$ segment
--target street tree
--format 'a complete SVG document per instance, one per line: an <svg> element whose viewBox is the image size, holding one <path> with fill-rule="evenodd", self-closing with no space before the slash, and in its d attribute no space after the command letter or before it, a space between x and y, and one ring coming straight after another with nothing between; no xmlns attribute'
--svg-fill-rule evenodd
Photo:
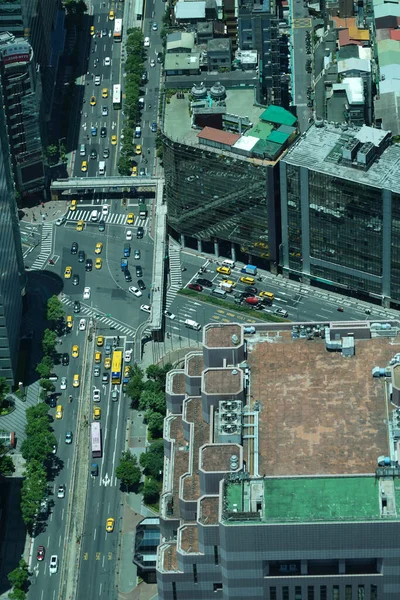
<svg viewBox="0 0 400 600"><path fill-rule="evenodd" d="M144 501L148 504L152 504L158 501L161 488L161 484L152 478L147 478L144 484L142 492Z"/></svg>
<svg viewBox="0 0 400 600"><path fill-rule="evenodd" d="M24 590L26 587L29 575L28 574L28 565L22 558L19 562L19 566L9 573L7 576L11 586Z"/></svg>
<svg viewBox="0 0 400 600"><path fill-rule="evenodd" d="M161 438L163 433L164 416L161 414L152 410L148 410L145 414L146 422L147 420L148 429L153 439Z"/></svg>
<svg viewBox="0 0 400 600"><path fill-rule="evenodd" d="M39 382L41 387L47 392L54 392L55 390L55 385L50 380L46 379L41 379Z"/></svg>
<svg viewBox="0 0 400 600"><path fill-rule="evenodd" d="M21 500L20 505L23 521L31 533L35 519L40 507L40 503L45 496L47 489L46 473L42 465L38 460L33 460L28 463L26 472L21 489Z"/></svg>
<svg viewBox="0 0 400 600"><path fill-rule="evenodd" d="M144 411L145 410L151 410L160 413L163 417L166 412L165 400L165 396L164 392L155 392L151 390L147 390L145 389L142 393L139 400L139 409Z"/></svg>
<svg viewBox="0 0 400 600"><path fill-rule="evenodd" d="M29 422L42 417L47 417L48 415L48 408L46 405L40 404L36 404L36 405L29 407L26 411L26 416L27 422Z"/></svg>
<svg viewBox="0 0 400 600"><path fill-rule="evenodd" d="M2 441L0 441L0 473L4 476L10 476L15 471L15 467L13 461L11 457L7 455L8 450Z"/></svg>
<svg viewBox="0 0 400 600"><path fill-rule="evenodd" d="M18 588L14 588L11 592L8 593L8 599L11 600L25 600L26 598L26 594L22 589Z"/></svg>
<svg viewBox="0 0 400 600"><path fill-rule="evenodd" d="M0 409L4 407L7 403L6 398L7 394L9 393L10 389L9 385L5 377L0 377Z"/></svg>
<svg viewBox="0 0 400 600"><path fill-rule="evenodd" d="M63 306L61 302L55 294L48 299L47 304L47 321L58 321L64 317L65 313Z"/></svg>
<svg viewBox="0 0 400 600"><path fill-rule="evenodd" d="M44 354L47 355L52 356L54 353L56 344L57 336L56 332L51 330L47 328L44 332L43 334L42 343L42 349Z"/></svg>
<svg viewBox="0 0 400 600"><path fill-rule="evenodd" d="M162 367L154 364L148 366L146 370L146 374L148 378L157 381L162 385L163 389L165 388L166 375L173 367L172 363L168 363Z"/></svg>
<svg viewBox="0 0 400 600"><path fill-rule="evenodd" d="M116 477L120 480L122 485L126 488L126 491L137 487L140 482L141 476L141 472L140 468L137 463L137 457L133 455L128 451L122 453L119 465L116 469Z"/></svg>
<svg viewBox="0 0 400 600"><path fill-rule="evenodd" d="M36 371L40 376L43 379L47 379L50 375L51 371L54 366L54 362L51 356L44 356L41 361L36 367Z"/></svg>
<svg viewBox="0 0 400 600"><path fill-rule="evenodd" d="M43 462L52 451L52 444L56 444L56 439L54 435L45 430L41 432L35 431L35 435L30 438L26 438L21 445L21 453L24 459L28 461L35 459L40 462Z"/></svg>
<svg viewBox="0 0 400 600"><path fill-rule="evenodd" d="M164 439L158 439L153 442L148 448L146 452L142 453L139 460L141 466L144 470L145 476L150 476L156 479L160 480L162 476L164 461Z"/></svg>

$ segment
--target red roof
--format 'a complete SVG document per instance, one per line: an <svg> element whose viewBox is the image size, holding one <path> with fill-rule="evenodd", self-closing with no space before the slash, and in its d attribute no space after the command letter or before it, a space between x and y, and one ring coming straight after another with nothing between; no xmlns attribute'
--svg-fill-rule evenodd
<svg viewBox="0 0 400 600"><path fill-rule="evenodd" d="M210 127L206 127L198 134L197 138L206 139L212 141L218 142L229 146L233 146L241 136L238 134L234 134Z"/></svg>
<svg viewBox="0 0 400 600"><path fill-rule="evenodd" d="M356 45L363 46L363 43L357 40L351 39L350 40L349 34L349 30L347 29L342 29L340 30L339 31L339 41L340 47L346 46L349 45Z"/></svg>
<svg viewBox="0 0 400 600"><path fill-rule="evenodd" d="M391 29L390 32L390 38L394 40L400 41L400 30L398 29Z"/></svg>

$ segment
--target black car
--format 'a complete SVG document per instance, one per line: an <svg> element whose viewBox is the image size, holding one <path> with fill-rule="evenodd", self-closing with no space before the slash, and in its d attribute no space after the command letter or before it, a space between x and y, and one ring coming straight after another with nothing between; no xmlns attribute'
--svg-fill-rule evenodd
<svg viewBox="0 0 400 600"><path fill-rule="evenodd" d="M142 279L139 279L137 282L137 284L140 290L142 290L146 289L146 287Z"/></svg>
<svg viewBox="0 0 400 600"><path fill-rule="evenodd" d="M163 54L162 52L158 52L157 55L157 61L160 65L162 62L163 58Z"/></svg>
<svg viewBox="0 0 400 600"><path fill-rule="evenodd" d="M243 291L250 293L252 295L256 295L258 293L258 289L256 287L250 286L246 286L245 290Z"/></svg>
<svg viewBox="0 0 400 600"><path fill-rule="evenodd" d="M78 243L74 242L73 242L71 246L71 253L72 255L76 255L78 252Z"/></svg>
<svg viewBox="0 0 400 600"><path fill-rule="evenodd" d="M80 301L79 300L75 300L74 303L74 308L73 306L74 313L80 313L81 307Z"/></svg>
<svg viewBox="0 0 400 600"><path fill-rule="evenodd" d="M104 138L107 136L107 131L106 127L101 127L100 131L100 135L103 139Z"/></svg>
<svg viewBox="0 0 400 600"><path fill-rule="evenodd" d="M238 294L239 299L243 299L251 297L254 297L254 293L247 291L241 292L243 293Z"/></svg>
<svg viewBox="0 0 400 600"><path fill-rule="evenodd" d="M139 226L137 230L137 239L142 239L144 235L144 228L141 226Z"/></svg>
<svg viewBox="0 0 400 600"><path fill-rule="evenodd" d="M107 148L106 147L103 151L103 158L107 159L108 157L109 159L110 152L111 151Z"/></svg>
<svg viewBox="0 0 400 600"><path fill-rule="evenodd" d="M126 283L127 282L132 282L132 277L129 270L127 269L125 269L124 274Z"/></svg>
<svg viewBox="0 0 400 600"><path fill-rule="evenodd" d="M109 382L109 378L110 379L109 373L105 372L104 372L102 376L102 382L106 384L110 383Z"/></svg>
<svg viewBox="0 0 400 600"><path fill-rule="evenodd" d="M136 265L135 270L136 268L136 276L137 278L141 278L143 274L143 273L142 269L140 265Z"/></svg>
<svg viewBox="0 0 400 600"><path fill-rule="evenodd" d="M86 261L85 270L88 271L92 271L93 263L92 259L87 259Z"/></svg>
<svg viewBox="0 0 400 600"><path fill-rule="evenodd" d="M104 232L105 230L105 221L103 220L102 219L99 223L99 230L100 232Z"/></svg>
<svg viewBox="0 0 400 600"><path fill-rule="evenodd" d="M62 358L62 365L64 366L68 366L69 364L69 354L67 353L63 353Z"/></svg>
<svg viewBox="0 0 400 600"><path fill-rule="evenodd" d="M97 159L97 151L94 149L93 148L90 152L90 159Z"/></svg>
<svg viewBox="0 0 400 600"><path fill-rule="evenodd" d="M80 279L78 274L74 274L73 277L72 284L75 286L79 285Z"/></svg>
<svg viewBox="0 0 400 600"><path fill-rule="evenodd" d="M213 287L213 283L209 280L204 278L198 278L197 280L196 278L196 283L204 287L210 288Z"/></svg>
<svg viewBox="0 0 400 600"><path fill-rule="evenodd" d="M78 262L82 262L81 263L85 261L85 253L82 249L80 252L79 250L78 257Z"/></svg>
<svg viewBox="0 0 400 600"><path fill-rule="evenodd" d="M145 83L146 81L147 83L148 75L147 70L146 72L145 70L142 74L141 79L141 81Z"/></svg>
<svg viewBox="0 0 400 600"><path fill-rule="evenodd" d="M47 399L47 401L49 405L51 408L55 408L57 404L57 395L55 394L51 394Z"/></svg>

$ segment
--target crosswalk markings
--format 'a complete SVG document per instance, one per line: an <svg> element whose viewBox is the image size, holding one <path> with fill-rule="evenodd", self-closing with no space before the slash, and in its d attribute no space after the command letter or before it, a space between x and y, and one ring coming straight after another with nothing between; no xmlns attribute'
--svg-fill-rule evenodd
<svg viewBox="0 0 400 600"><path fill-rule="evenodd" d="M97 322L100 322L117 330L121 332L127 336L135 336L136 330L133 329L118 321L108 317L97 310L92 308L88 307L81 303L81 310L79 314L83 313L85 315L95 318ZM75 302L66 296L62 296L61 301L66 305L71 307ZM96 314L100 315L99 317L95 317Z"/></svg>
<svg viewBox="0 0 400 600"><path fill-rule="evenodd" d="M38 270L42 269L50 257L52 249L53 239L53 225L49 223L45 223L42 225L41 246L40 254L38 255L30 268L32 270Z"/></svg>
<svg viewBox="0 0 400 600"><path fill-rule="evenodd" d="M169 249L169 255L170 277L170 284L166 296L166 308L169 309L174 300L176 296L178 291L182 288L182 276L181 255L181 251L180 246L173 243L170 238Z"/></svg>
<svg viewBox="0 0 400 600"><path fill-rule="evenodd" d="M149 218L143 219L138 216L135 217L134 223L130 225L126 223L127 214L110 213L107 215L101 215L100 219L104 220L106 223L118 225L123 225L128 228L136 226L141 226L146 227L148 223ZM67 215L67 220L71 221L75 221L82 220L86 222L90 222L90 216L92 212L91 210L84 210L80 209L82 210L69 211Z"/></svg>

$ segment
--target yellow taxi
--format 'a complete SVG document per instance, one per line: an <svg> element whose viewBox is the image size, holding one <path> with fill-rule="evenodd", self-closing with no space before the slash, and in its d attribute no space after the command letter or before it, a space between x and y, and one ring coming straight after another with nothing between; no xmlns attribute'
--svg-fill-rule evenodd
<svg viewBox="0 0 400 600"><path fill-rule="evenodd" d="M231 270L229 267L223 266L219 266L216 268L216 272L221 273L219 274L229 275L231 274Z"/></svg>
<svg viewBox="0 0 400 600"><path fill-rule="evenodd" d="M71 211L75 211L77 207L77 200L75 199L74 198L71 202L70 209Z"/></svg>
<svg viewBox="0 0 400 600"><path fill-rule="evenodd" d="M98 336L97 339L97 347L102 347L104 344L104 336Z"/></svg>
<svg viewBox="0 0 400 600"><path fill-rule="evenodd" d="M95 264L95 268L97 269L101 269L102 267L102 259L98 257L99 258L96 258Z"/></svg>
<svg viewBox="0 0 400 600"><path fill-rule="evenodd" d="M67 329L72 329L73 327L73 317L70 315L69 314L66 318L66 323Z"/></svg>
<svg viewBox="0 0 400 600"><path fill-rule="evenodd" d="M102 93L102 98L106 99L107 97L108 99L108 88L103 88Z"/></svg>
<svg viewBox="0 0 400 600"><path fill-rule="evenodd" d="M129 224L134 224L134 213L128 213L126 223Z"/></svg>
<svg viewBox="0 0 400 600"><path fill-rule="evenodd" d="M95 254L100 254L102 251L103 243L99 242L97 244L96 242L95 250Z"/></svg>
<svg viewBox="0 0 400 600"><path fill-rule="evenodd" d="M87 172L88 168L88 164L87 161L82 161L81 166L81 171L83 172Z"/></svg>
<svg viewBox="0 0 400 600"><path fill-rule="evenodd" d="M137 144L135 148L135 151L136 155L140 155L142 152L142 146L139 144Z"/></svg>
<svg viewBox="0 0 400 600"><path fill-rule="evenodd" d="M72 384L74 388L75 388L79 387L80 383L79 374L74 374L73 379L73 384Z"/></svg>
<svg viewBox="0 0 400 600"><path fill-rule="evenodd" d="M95 27L92 25L90 28L90 35L94 36L95 34Z"/></svg>
<svg viewBox="0 0 400 600"><path fill-rule="evenodd" d="M232 280L228 279L223 279L222 283L230 285L233 287L237 286L236 285L236 282Z"/></svg>
<svg viewBox="0 0 400 600"><path fill-rule="evenodd" d="M116 145L117 143L117 137L116 135L112 135L111 138L111 143L112 145Z"/></svg>
<svg viewBox="0 0 400 600"><path fill-rule="evenodd" d="M72 274L72 267L70 266L65 267L64 278L69 279L71 278Z"/></svg>
<svg viewBox="0 0 400 600"><path fill-rule="evenodd" d="M124 368L124 378L130 378L131 372L131 367L128 365L127 364Z"/></svg>
<svg viewBox="0 0 400 600"><path fill-rule="evenodd" d="M251 285L255 283L255 278L250 276L242 276L244 277L240 277L240 281L243 283Z"/></svg>
<svg viewBox="0 0 400 600"><path fill-rule="evenodd" d="M106 357L104 363L104 368L106 369L110 369L111 367L111 359L110 357Z"/></svg>
<svg viewBox="0 0 400 600"><path fill-rule="evenodd" d="M101 352L97 351L95 353L95 363L99 364L100 363L101 363L102 356Z"/></svg>
<svg viewBox="0 0 400 600"><path fill-rule="evenodd" d="M72 357L74 358L78 358L79 354L79 346L77 345L73 345L72 348Z"/></svg>
<svg viewBox="0 0 400 600"><path fill-rule="evenodd" d="M100 420L101 418L101 408L97 406L96 405L93 409L93 420Z"/></svg>
<svg viewBox="0 0 400 600"><path fill-rule="evenodd" d="M109 13L109 19L110 21L114 20L115 16L115 14L114 10L110 10Z"/></svg>
<svg viewBox="0 0 400 600"><path fill-rule="evenodd" d="M55 418L59 420L63 418L63 407L62 405L58 405L56 409Z"/></svg>
<svg viewBox="0 0 400 600"><path fill-rule="evenodd" d="M132 175L132 177L136 177L138 174L137 166L133 166L132 169L131 177Z"/></svg>
<svg viewBox="0 0 400 600"><path fill-rule="evenodd" d="M106 531L109 532L113 532L114 528L115 521L114 518L108 518L106 522Z"/></svg>
<svg viewBox="0 0 400 600"><path fill-rule="evenodd" d="M84 222L83 220L79 220L77 223L76 228L77 231L82 231L84 227Z"/></svg>
<svg viewBox="0 0 400 600"><path fill-rule="evenodd" d="M263 298L266 298L272 301L276 298L272 292L264 291L260 291L258 295Z"/></svg>
<svg viewBox="0 0 400 600"><path fill-rule="evenodd" d="M95 96L91 96L90 100L90 104L91 106L95 106L97 102L96 99L96 97Z"/></svg>

